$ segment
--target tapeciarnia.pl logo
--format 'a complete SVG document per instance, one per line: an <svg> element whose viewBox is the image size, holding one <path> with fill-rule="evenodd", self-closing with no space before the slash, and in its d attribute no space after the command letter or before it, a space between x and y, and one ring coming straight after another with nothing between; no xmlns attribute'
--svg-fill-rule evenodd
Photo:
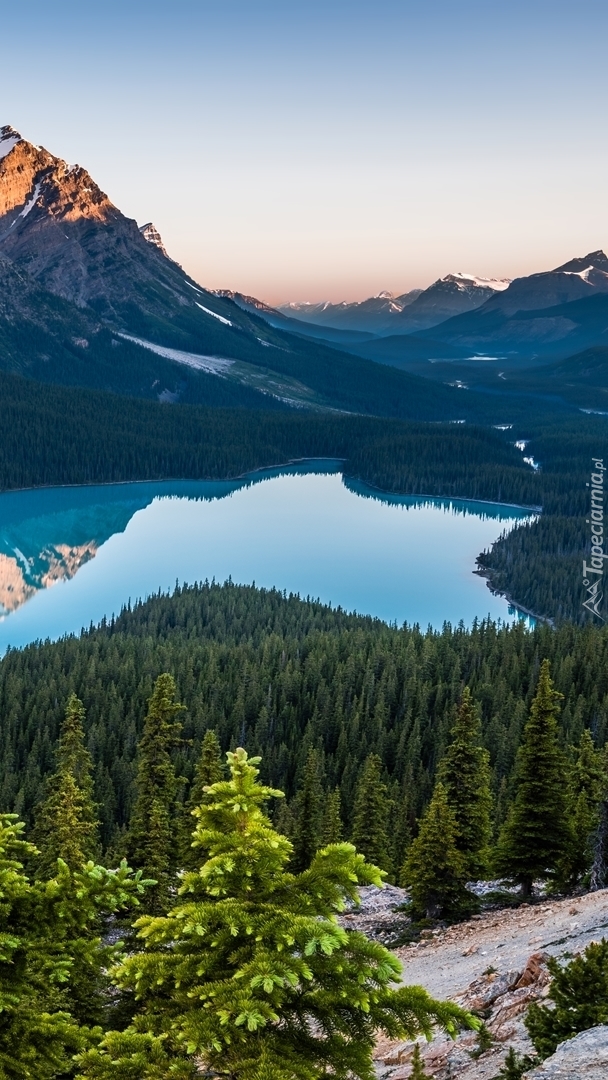
<svg viewBox="0 0 608 1080"><path fill-rule="evenodd" d="M587 487L590 487L590 517L586 523L590 525L591 553L590 562L583 560L583 583L588 597L583 601L583 607L604 621L604 618L599 609L603 596L603 584L604 560L608 558L608 554L604 550L604 475L606 467L602 458L592 458L593 470Z"/></svg>

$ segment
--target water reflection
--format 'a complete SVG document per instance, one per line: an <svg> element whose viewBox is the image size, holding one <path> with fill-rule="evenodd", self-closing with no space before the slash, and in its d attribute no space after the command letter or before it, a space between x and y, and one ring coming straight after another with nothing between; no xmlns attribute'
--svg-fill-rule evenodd
<svg viewBox="0 0 608 1080"><path fill-rule="evenodd" d="M471 623L475 617L509 618L507 601L490 593L484 581L474 574L476 555L530 512L520 508L452 499L388 495L340 475L341 462L320 460L258 472L239 480L220 482L173 481L25 491L0 494L0 656L7 646L71 632L118 612L124 603L183 582L215 578L284 589L392 621L439 625L446 621Z"/></svg>
<svg viewBox="0 0 608 1080"><path fill-rule="evenodd" d="M0 494L0 616L13 613L38 591L73 578L80 568L95 556L100 548L111 536L124 532L134 514L150 505L156 498L180 498L209 501L222 499L241 489L277 476L317 473L324 474L339 472L340 461L320 459L255 472L241 479L226 481L168 481L37 489Z"/></svg>

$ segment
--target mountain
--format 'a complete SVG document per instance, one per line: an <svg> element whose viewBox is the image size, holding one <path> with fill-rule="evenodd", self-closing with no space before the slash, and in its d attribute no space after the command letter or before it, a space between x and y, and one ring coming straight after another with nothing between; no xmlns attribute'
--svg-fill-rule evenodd
<svg viewBox="0 0 608 1080"><path fill-rule="evenodd" d="M340 329L320 324L305 321L284 315L281 310L277 309L254 297L230 290L215 290L215 295L233 300L240 308L253 314L260 315L270 326L306 337L310 337L334 344L343 345L353 343L359 343L376 337L373 333L344 328Z"/></svg>
<svg viewBox="0 0 608 1080"><path fill-rule="evenodd" d="M575 258L552 270L514 279L505 291L493 296L491 302L486 305L486 310L499 310L510 317L519 311L537 310L551 308L600 293L608 293L608 257L601 249L580 258Z"/></svg>
<svg viewBox="0 0 608 1080"><path fill-rule="evenodd" d="M608 340L608 258L602 250L572 260L553 270L514 280L505 291L494 295L475 311L457 316L426 332L420 332L422 336L474 352L497 352L507 356L535 358L566 356L594 345L606 344Z"/></svg>
<svg viewBox="0 0 608 1080"><path fill-rule="evenodd" d="M0 367L48 382L89 386L172 402L195 402L253 407L304 407L419 418L457 418L463 414L461 397L446 387L432 387L424 381L272 326L255 311L246 310L229 298L204 289L167 255L157 229L150 222L140 229L135 221L123 215L82 166L70 165L44 148L29 143L10 127L0 128L0 276L3 282L0 304Z"/></svg>
<svg viewBox="0 0 608 1080"><path fill-rule="evenodd" d="M397 320L403 310L416 300L422 290L415 289L398 297L386 291L360 302L344 302L336 304L325 302L320 303L294 302L279 306L279 311L285 316L304 322L340 330L354 330L377 334L397 332Z"/></svg>
<svg viewBox="0 0 608 1080"><path fill-rule="evenodd" d="M431 328L456 315L481 307L486 301L508 289L510 283L510 279L489 279L461 273L447 275L432 284L401 312L397 333L414 333Z"/></svg>
<svg viewBox="0 0 608 1080"><path fill-rule="evenodd" d="M508 287L510 279L487 279L457 272L438 280L425 290L416 289L396 297L387 291L361 302L335 304L327 303L292 303L280 306L279 310L283 315L318 326L365 331L377 335L409 334L434 326L455 315L481 306L490 297Z"/></svg>

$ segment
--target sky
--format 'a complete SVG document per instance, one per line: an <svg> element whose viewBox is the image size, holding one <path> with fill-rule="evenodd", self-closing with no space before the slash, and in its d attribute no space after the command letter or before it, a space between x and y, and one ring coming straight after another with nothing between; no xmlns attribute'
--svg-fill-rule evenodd
<svg viewBox="0 0 608 1080"><path fill-rule="evenodd" d="M605 58L608 24L607 0L428 0L370 3L359 0L207 0L64 2L0 0L0 124L11 123L23 136L71 162L84 165L121 210L141 223L154 221L170 254L207 288L232 288L272 302L362 299L386 289L399 294L457 270L492 277L513 277L542 270L608 245L608 82Z"/></svg>

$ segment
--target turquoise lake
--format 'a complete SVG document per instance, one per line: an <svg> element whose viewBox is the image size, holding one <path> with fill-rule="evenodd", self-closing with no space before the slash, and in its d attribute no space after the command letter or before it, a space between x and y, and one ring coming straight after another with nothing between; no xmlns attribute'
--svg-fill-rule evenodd
<svg viewBox="0 0 608 1080"><path fill-rule="evenodd" d="M181 583L216 579L274 587L393 622L439 627L446 621L470 625L476 617L509 620L517 616L503 598L491 595L484 579L474 573L476 556L504 531L531 516L529 510L497 504L387 495L341 476L339 462L314 461L260 472L239 480L224 482L173 481L10 492L0 495L0 652L39 639L55 639L115 614L126 604Z"/></svg>

